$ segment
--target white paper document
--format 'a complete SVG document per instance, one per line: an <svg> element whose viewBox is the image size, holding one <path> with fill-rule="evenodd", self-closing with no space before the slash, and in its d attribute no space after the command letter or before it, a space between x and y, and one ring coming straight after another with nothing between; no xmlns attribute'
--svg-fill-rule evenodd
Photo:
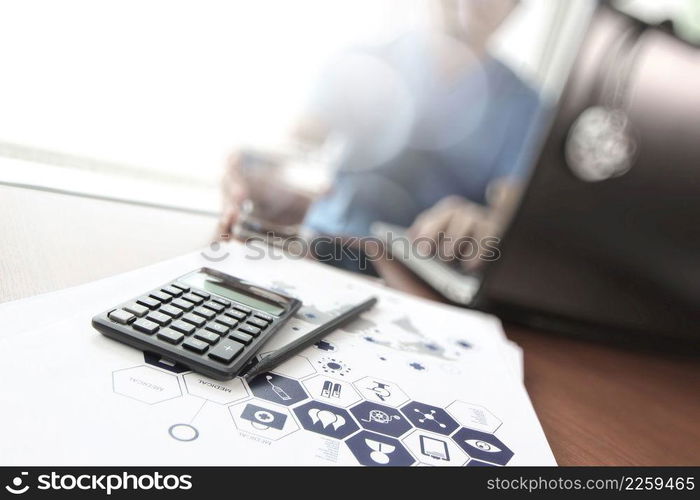
<svg viewBox="0 0 700 500"><path fill-rule="evenodd" d="M224 259L216 263L203 251L87 285L0 306L1 398L0 426L6 431L0 443L0 461L5 465L413 465L454 466L555 465L555 461L522 382L522 352L506 340L499 321L494 317L415 298L319 263L289 258L258 258L260 251L232 243L221 248ZM276 349L373 294L380 298L377 306L344 329L340 329L272 371L247 383L240 379L222 382L191 372L107 338L92 328L90 318L120 303L143 294L199 267L210 267L292 295L303 301L302 310L263 348L264 352Z"/></svg>

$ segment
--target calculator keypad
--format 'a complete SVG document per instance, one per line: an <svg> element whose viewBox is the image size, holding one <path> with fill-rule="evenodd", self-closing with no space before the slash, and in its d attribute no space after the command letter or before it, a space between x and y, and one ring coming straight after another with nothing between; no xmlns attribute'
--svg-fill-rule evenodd
<svg viewBox="0 0 700 500"><path fill-rule="evenodd" d="M157 336L161 339L166 341L172 344L177 344L181 342L184 337L185 336L181 333L169 328L165 328L158 332Z"/></svg>
<svg viewBox="0 0 700 500"><path fill-rule="evenodd" d="M188 293L180 297L183 299L190 302L195 305L199 305L203 303L205 299L193 293Z"/></svg>
<svg viewBox="0 0 700 500"><path fill-rule="evenodd" d="M209 352L208 356L213 359L225 363L229 363L244 349L243 345L233 340L226 340L220 343Z"/></svg>
<svg viewBox="0 0 700 500"><path fill-rule="evenodd" d="M148 338L150 343L157 340L168 345L167 349L173 353L179 350L187 351L190 360L193 353L202 357L202 363L211 365L220 364L227 365L235 359L265 331L269 330L274 318L267 314L249 307L176 282L168 284L154 291L148 293L111 311L106 315L108 320L119 325L121 330L128 329L136 335Z"/></svg>
<svg viewBox="0 0 700 500"><path fill-rule="evenodd" d="M152 334L156 332L159 328L157 324L147 319L142 318L135 321L132 325L134 329L140 332L148 334Z"/></svg>
<svg viewBox="0 0 700 500"><path fill-rule="evenodd" d="M192 313L188 313L182 317L183 320L194 325L195 326L199 328L203 327L206 323L206 320L202 317Z"/></svg>

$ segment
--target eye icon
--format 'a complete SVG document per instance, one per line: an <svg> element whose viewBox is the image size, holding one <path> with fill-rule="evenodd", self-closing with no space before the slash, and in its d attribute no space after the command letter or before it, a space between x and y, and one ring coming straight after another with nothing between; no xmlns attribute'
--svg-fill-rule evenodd
<svg viewBox="0 0 700 500"><path fill-rule="evenodd" d="M493 453L501 452L502 450L496 446L492 444L486 442L482 440L471 439L469 440L465 440L465 443L472 447L476 448L482 451Z"/></svg>

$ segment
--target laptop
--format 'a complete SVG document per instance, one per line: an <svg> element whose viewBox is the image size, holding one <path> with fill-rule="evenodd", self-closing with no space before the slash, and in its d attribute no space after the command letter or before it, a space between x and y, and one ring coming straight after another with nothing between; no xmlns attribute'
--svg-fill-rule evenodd
<svg viewBox="0 0 700 500"><path fill-rule="evenodd" d="M480 276L469 274L441 262L416 259L398 252L391 254L450 301L500 315L505 320L554 331L609 340L634 340L636 345L669 345L698 350L697 326L700 322L700 236L697 225L700 220L700 144L696 133L700 126L700 50L663 30L651 28L604 5L595 10L577 54L566 85L517 210L501 240L501 258L482 267ZM401 230L377 223L374 233L378 238L390 230L396 234Z"/></svg>

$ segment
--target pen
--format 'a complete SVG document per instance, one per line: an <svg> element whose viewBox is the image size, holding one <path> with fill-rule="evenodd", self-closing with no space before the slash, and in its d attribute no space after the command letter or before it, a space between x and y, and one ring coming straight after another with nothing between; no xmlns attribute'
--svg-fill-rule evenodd
<svg viewBox="0 0 700 500"><path fill-rule="evenodd" d="M360 314L372 308L379 300L375 297L371 297L365 301L351 308L299 338L279 349L259 361L254 365L247 369L242 375L246 380L250 380L257 375L275 367L291 357L301 350L335 330L343 326L357 318Z"/></svg>

